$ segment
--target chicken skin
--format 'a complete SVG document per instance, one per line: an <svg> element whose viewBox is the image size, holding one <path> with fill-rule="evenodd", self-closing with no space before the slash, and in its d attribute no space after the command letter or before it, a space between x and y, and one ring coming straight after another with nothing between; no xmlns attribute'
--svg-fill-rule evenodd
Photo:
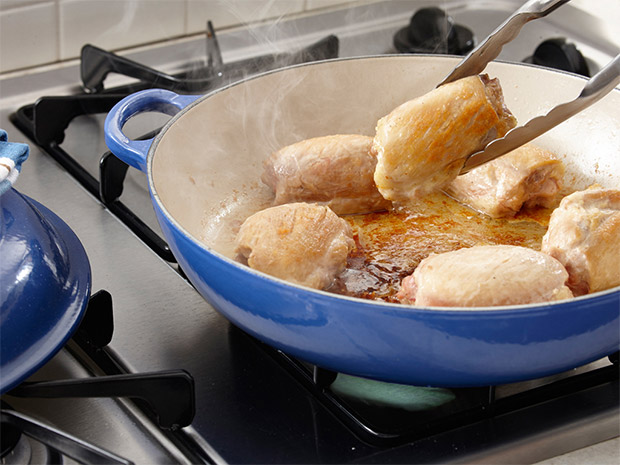
<svg viewBox="0 0 620 465"><path fill-rule="evenodd" d="M265 161L262 181L272 189L275 194L274 205L295 202L315 202L328 206L337 214L365 213L387 209L392 203L382 197L374 183L373 175L377 159L371 152L372 138L367 136L343 134L313 138L301 141L283 148L274 153Z"/></svg>
<svg viewBox="0 0 620 465"><path fill-rule="evenodd" d="M593 186L585 190L573 193L563 198L559 206L552 213L547 231L542 240L541 250L563 263L569 274L568 284L576 296L606 289L620 285L620 190L608 189L597 186Z"/></svg>
<svg viewBox="0 0 620 465"><path fill-rule="evenodd" d="M512 217L524 207L532 207L537 206L552 207L557 194L563 186L564 164L552 153L529 143L456 178L446 186L446 192L458 201L493 218Z"/></svg>
<svg viewBox="0 0 620 465"><path fill-rule="evenodd" d="M348 254L355 244L349 224L338 216L327 207L314 204L293 203L273 207L260 211L246 219L242 225L236 239L236 251L240 261L245 262L252 268L287 281L318 289L322 289L330 285L336 276L345 268Z"/></svg>
<svg viewBox="0 0 620 465"><path fill-rule="evenodd" d="M404 103L378 121L373 146L377 154L377 164L373 179L384 198L401 203L417 199L433 190L440 188L456 178L468 156L481 149L493 139L504 136L506 132L516 125L516 120L504 104L501 88L498 79L489 79L487 75L467 77L437 88L422 96Z"/></svg>
<svg viewBox="0 0 620 465"><path fill-rule="evenodd" d="M568 279L568 273L559 261L548 255L525 247L505 245L490 245L465 248L440 254L433 254L421 261L413 274L403 279L400 289L396 296L401 303L420 306L461 307L476 307L525 304L560 300L574 297L565 283Z"/></svg>

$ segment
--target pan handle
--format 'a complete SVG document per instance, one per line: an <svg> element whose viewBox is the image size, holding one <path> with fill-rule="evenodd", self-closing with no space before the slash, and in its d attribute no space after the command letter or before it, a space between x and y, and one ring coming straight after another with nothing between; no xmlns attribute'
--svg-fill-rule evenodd
<svg viewBox="0 0 620 465"><path fill-rule="evenodd" d="M172 116L202 96L200 95L180 95L168 90L160 89L149 89L134 93L124 98L111 109L106 118L104 127L106 144L113 154L126 163L146 173L147 169L147 156L154 139L138 140L131 140L123 133L122 128L131 117L143 112L160 112Z"/></svg>

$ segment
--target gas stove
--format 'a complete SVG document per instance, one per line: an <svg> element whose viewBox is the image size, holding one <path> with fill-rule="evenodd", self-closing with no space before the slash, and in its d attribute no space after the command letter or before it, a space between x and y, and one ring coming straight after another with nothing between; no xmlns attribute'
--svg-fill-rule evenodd
<svg viewBox="0 0 620 465"><path fill-rule="evenodd" d="M1 126L12 140L31 144L31 153L15 188L43 203L66 221L82 241L92 266L93 290L81 328L63 349L29 379L3 397L3 463L42 463L46 461L124 463L401 463L463 462L533 463L586 447L590 455L603 448L602 460L617 461L619 428L617 354L558 376L516 384L462 389L444 389L395 385L333 373L297 360L250 337L219 315L189 284L162 237L149 196L145 177L112 157L104 143L103 122L106 112L124 95L148 87L168 87L180 93L203 93L252 73L309 60L392 53L441 53L464 54L519 6L520 2L394 1L371 3L294 18L223 31L208 22L204 37L186 38L117 55L85 43L80 62L8 76L1 81ZM620 39L606 36L600 20L568 4L544 19L526 25L519 38L506 46L498 59L561 67L580 74L593 74L619 52ZM168 119L160 114L148 114L129 122L124 131L135 139L155 132ZM79 444L63 449L57 434L70 434ZM43 445L51 436L52 448ZM51 426L53 433L39 433Z"/></svg>

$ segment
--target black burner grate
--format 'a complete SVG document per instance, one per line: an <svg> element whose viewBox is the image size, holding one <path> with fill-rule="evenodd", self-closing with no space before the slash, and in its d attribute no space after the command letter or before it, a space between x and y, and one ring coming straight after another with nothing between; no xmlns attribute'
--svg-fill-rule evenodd
<svg viewBox="0 0 620 465"><path fill-rule="evenodd" d="M7 393L6 397L41 398L127 397L142 400L143 410L162 428L172 430L191 424L195 411L194 381L190 374L182 370L162 372L112 375L47 381L24 382ZM14 410L3 399L1 414L0 455L4 464L8 459L29 462L31 455L31 443L23 439L24 435L34 440L41 452L37 458L45 463L63 463L62 456L68 456L82 463L107 463L130 464L128 460L95 446L45 423ZM72 340L90 356L98 358L104 357L106 345L111 341L113 332L112 299L108 291L99 291L90 298L85 314Z"/></svg>
<svg viewBox="0 0 620 465"><path fill-rule="evenodd" d="M343 423L362 440L374 446L395 447L430 438L438 434L467 427L486 421L495 421L500 417L522 411L535 412L537 408L550 404L561 399L576 398L588 393L594 395L600 405L582 405L575 409L583 408L582 415L591 414L600 407L619 406L619 370L617 352L608 357L611 364L581 372L570 372L548 380L537 380L533 387L527 383L502 386L489 386L466 388L439 388L395 385L343 375L306 363L256 341L297 379L302 383ZM341 378L363 388L352 391L338 386ZM404 399L422 399L423 406L407 404ZM367 396L364 391L380 391L382 399ZM530 426L532 432L536 426ZM558 425L563 425L560 418Z"/></svg>

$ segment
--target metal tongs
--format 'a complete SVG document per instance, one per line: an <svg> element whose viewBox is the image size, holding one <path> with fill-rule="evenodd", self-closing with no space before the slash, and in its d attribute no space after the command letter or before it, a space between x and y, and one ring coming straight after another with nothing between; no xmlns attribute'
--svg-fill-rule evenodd
<svg viewBox="0 0 620 465"><path fill-rule="evenodd" d="M579 96L574 100L555 106L545 115L535 117L523 125L514 128L507 132L505 136L492 141L481 151L470 154L459 174L464 174L472 169L511 151L536 138L599 100L620 83L620 54L619 54L587 82ZM497 57L505 44L514 39L527 22L545 16L570 0L529 0L516 11L465 57L437 87L456 80L481 73L489 62Z"/></svg>

